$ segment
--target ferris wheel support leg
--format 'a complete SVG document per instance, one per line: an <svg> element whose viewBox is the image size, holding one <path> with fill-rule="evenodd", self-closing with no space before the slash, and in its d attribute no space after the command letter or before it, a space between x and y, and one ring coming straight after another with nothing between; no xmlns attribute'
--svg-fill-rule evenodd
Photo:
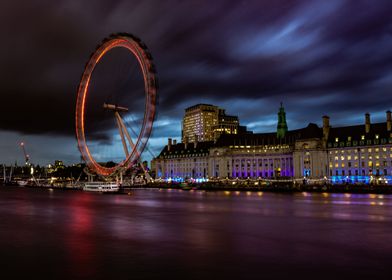
<svg viewBox="0 0 392 280"><path fill-rule="evenodd" d="M119 131L123 146L126 157L127 155L128 157L129 153L128 149L124 135L124 130L123 123L121 117L118 112L115 112L115 116L117 121L117 126L118 124ZM125 129L125 133L128 134L126 130Z"/></svg>
<svg viewBox="0 0 392 280"><path fill-rule="evenodd" d="M122 130L128 140L129 143L132 149L135 149L136 154L137 152L139 159L140 157L140 155L138 151L135 147L135 144L134 144L122 119L118 112L116 112L116 115L117 119L122 127ZM144 163L141 163L141 167L143 171L146 176L146 178L149 182L152 178L151 177L145 168L143 164Z"/></svg>

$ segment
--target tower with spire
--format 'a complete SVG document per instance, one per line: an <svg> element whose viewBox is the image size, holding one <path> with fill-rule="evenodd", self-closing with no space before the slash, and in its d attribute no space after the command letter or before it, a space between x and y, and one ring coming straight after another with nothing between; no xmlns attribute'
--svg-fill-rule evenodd
<svg viewBox="0 0 392 280"><path fill-rule="evenodd" d="M286 114L283 105L282 101L280 104L280 108L278 113L278 117L277 134L277 138L280 139L284 138L285 135L288 129L286 119Z"/></svg>

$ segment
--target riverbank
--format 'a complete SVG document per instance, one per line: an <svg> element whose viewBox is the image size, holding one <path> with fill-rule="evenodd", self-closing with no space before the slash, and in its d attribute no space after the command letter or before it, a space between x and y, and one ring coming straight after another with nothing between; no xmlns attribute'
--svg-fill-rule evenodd
<svg viewBox="0 0 392 280"><path fill-rule="evenodd" d="M232 184L212 183L190 184L181 184L159 183L150 183L142 187L168 189L198 190L213 191L251 191L274 192L316 192L339 193L361 193L392 194L392 185L379 185L339 184L341 185L335 184L334 185L328 184L324 185L316 184L302 184L282 183L275 183L266 185L244 184Z"/></svg>
<svg viewBox="0 0 392 280"><path fill-rule="evenodd" d="M185 191L199 190L210 191L236 191L267 192L279 192L286 193L305 192L328 193L339 193L386 194L392 194L392 186L388 185L366 185L346 184L338 185L301 184L276 183L265 185L243 184L204 183L198 184L188 184L166 183L149 183L145 185L121 187L119 193L128 194L133 189L143 189L147 188L154 189L181 189ZM81 187L48 186L47 185L37 186L19 186L3 185L1 187L26 188L51 190L76 191L82 191Z"/></svg>

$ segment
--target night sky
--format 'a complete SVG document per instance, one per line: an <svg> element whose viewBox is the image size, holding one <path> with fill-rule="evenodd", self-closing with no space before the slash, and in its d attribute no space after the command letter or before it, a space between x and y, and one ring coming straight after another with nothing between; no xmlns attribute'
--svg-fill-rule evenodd
<svg viewBox="0 0 392 280"><path fill-rule="evenodd" d="M111 0L91 1L48 1L26 1L1 1L0 6L0 32L3 38L0 47L1 106L0 113L0 163L23 163L23 155L18 143L23 140L33 163L46 164L62 158L67 164L81 161L75 138L74 119L77 87L87 59L100 41L112 33L127 32L142 38L152 53L160 81L158 114L149 146L153 154L157 154L169 137L181 139L181 119L187 106L199 103L211 103L226 109L228 114L238 115L241 123L255 132L276 131L277 113L281 100L285 106L289 129L304 127L311 121L320 125L323 114L330 115L332 126L364 123L364 113L370 112L372 122L385 121L385 111L392 108L392 0L359 0L347 1L342 0L298 1L288 0L228 1L204 1L198 0L178 1L115 1ZM125 76L130 72L122 54L113 52L100 66L101 72L94 76L97 91L114 83L114 90L125 93L130 86ZM103 121L98 119L94 124L102 129L90 141L110 140L115 130L108 130ZM126 104L132 108L139 108L143 101L143 93L132 98L133 104ZM137 119L141 112L135 109L133 118ZM108 135L102 137L104 130Z"/></svg>

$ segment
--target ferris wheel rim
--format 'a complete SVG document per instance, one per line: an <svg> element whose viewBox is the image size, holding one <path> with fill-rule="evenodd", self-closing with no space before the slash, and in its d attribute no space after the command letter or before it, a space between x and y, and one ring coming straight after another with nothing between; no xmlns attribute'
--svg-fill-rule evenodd
<svg viewBox="0 0 392 280"><path fill-rule="evenodd" d="M143 42L135 36L125 33L114 34L104 40L91 55L85 67L78 87L76 109L75 119L76 123L76 135L79 149L83 158L90 169L100 175L107 176L114 174L117 170L128 167L130 163L136 161L140 156L144 149L151 134L153 122L155 118L155 114L157 95L157 80L154 66L151 55ZM143 121L139 134L132 148L132 151L126 156L124 160L112 167L106 167L98 163L92 155L86 141L85 131L84 129L85 121L86 99L92 74L96 66L105 54L115 48L124 48L130 51L137 60L141 71L143 75L145 96L145 107Z"/></svg>

